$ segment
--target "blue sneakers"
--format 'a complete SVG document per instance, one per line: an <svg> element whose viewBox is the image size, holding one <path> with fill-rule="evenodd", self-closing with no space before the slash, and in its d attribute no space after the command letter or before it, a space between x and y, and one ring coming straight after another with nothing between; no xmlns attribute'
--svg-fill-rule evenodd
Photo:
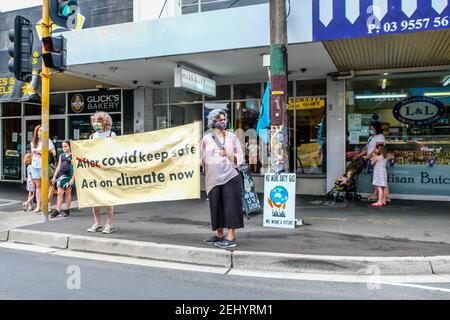
<svg viewBox="0 0 450 320"><path fill-rule="evenodd" d="M230 240L224 239L224 240L216 242L215 245L216 247L224 249L228 249L236 247L238 245L235 242Z"/></svg>
<svg viewBox="0 0 450 320"><path fill-rule="evenodd" d="M225 240L225 236L223 236L220 238L215 235L210 238L206 240L204 240L204 243L214 243L219 242Z"/></svg>

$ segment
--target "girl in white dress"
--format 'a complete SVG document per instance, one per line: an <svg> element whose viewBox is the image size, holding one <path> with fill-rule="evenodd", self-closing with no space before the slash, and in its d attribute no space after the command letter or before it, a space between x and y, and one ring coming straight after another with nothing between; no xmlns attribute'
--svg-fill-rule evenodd
<svg viewBox="0 0 450 320"><path fill-rule="evenodd" d="M381 206L386 205L386 198L387 192L386 194L387 182L387 171L386 167L387 161L386 156L385 149L383 145L377 145L373 153L371 160L372 165L374 165L373 178L373 186L377 189L378 201L372 204L372 206Z"/></svg>

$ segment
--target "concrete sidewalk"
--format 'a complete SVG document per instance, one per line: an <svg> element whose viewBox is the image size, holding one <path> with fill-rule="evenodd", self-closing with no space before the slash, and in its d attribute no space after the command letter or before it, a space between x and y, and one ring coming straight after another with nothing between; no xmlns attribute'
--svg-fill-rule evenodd
<svg viewBox="0 0 450 320"><path fill-rule="evenodd" d="M311 225L299 226L293 230L262 227L262 214L252 215L249 220L245 219L245 228L237 231L238 250L282 253L357 256L422 256L445 255L450 253L450 242L449 229L450 219L447 212L441 212L438 207L444 204L427 205L426 212L423 204L403 203L384 208L371 208L369 203L321 203L319 197L299 197L297 217L304 217L304 222ZM88 233L84 231L93 224L91 209L72 209L70 218L60 218L44 223L22 227L31 230L63 233L77 235L183 245L210 248L211 244L204 244L203 240L213 234L210 228L210 220L207 200L203 198L198 200L190 200L117 206L115 210L114 224L117 231L110 235Z"/></svg>
<svg viewBox="0 0 450 320"><path fill-rule="evenodd" d="M372 208L369 202L350 202L338 203L325 201L324 197L298 196L296 218L303 218L306 224L293 230L269 228L262 228L262 214L252 215L249 220L245 219L245 228L237 231L237 248L231 253L202 242L211 235L208 203L206 199L128 205L116 207L114 221L117 232L107 235L97 233L93 234L84 231L93 224L91 209L72 209L70 217L56 219L48 222L21 227L21 229L12 231L10 241L39 244L28 241L29 233L20 230L43 232L38 238L54 238L53 233L60 234L66 249L83 250L79 243L84 243L87 251L98 252L96 248L107 248L101 253L120 254L133 253L137 256L164 260L163 252L169 256L175 251L183 252L181 261L189 263L222 259L222 266L238 264L250 269L259 265L270 270L271 266L278 270L288 269L331 272L358 272L375 261L381 266L385 266L384 272L423 273L426 269L429 273L450 269L450 260L422 257L450 256L450 220L447 203L394 200L388 207ZM15 206L3 206L0 210L15 215L33 215L30 213L18 213ZM5 192L0 198L7 198Z"/></svg>

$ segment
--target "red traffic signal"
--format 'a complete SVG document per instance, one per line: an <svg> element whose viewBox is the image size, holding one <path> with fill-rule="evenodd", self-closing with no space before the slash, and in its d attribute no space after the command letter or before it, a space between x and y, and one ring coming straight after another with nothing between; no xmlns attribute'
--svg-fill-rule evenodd
<svg viewBox="0 0 450 320"><path fill-rule="evenodd" d="M62 35L57 37L46 37L42 38L43 47L46 52L42 54L42 56L44 63L48 68L55 69L61 72L67 70L67 40Z"/></svg>

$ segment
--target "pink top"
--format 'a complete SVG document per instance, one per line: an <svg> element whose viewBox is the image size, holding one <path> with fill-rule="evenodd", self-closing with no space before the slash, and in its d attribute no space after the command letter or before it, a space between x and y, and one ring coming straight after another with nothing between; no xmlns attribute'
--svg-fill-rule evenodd
<svg viewBox="0 0 450 320"><path fill-rule="evenodd" d="M227 132L225 137L216 136L218 139L225 148L228 153L234 153L237 160L237 164L233 164L226 156L219 155L221 150L217 144L213 139L211 134L207 134L203 137L201 145L201 162L205 169L205 177L206 193L208 194L212 188L218 185L223 185L238 175L237 167L243 163L244 159L242 147L238 138L234 133Z"/></svg>

